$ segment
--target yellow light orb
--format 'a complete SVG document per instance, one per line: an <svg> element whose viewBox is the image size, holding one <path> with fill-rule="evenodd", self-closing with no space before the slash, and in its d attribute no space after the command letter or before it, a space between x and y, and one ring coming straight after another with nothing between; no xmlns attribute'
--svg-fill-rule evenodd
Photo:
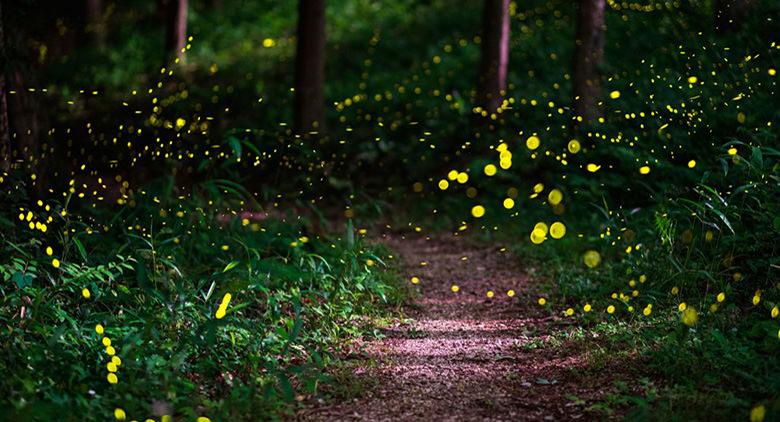
<svg viewBox="0 0 780 422"><path fill-rule="evenodd" d="M552 205L557 205L562 201L563 197L563 195L561 191L557 189L552 189L548 195L548 202Z"/></svg>
<svg viewBox="0 0 780 422"><path fill-rule="evenodd" d="M588 268L595 268L600 264L601 260L600 254L594 250L588 250L583 256L583 261Z"/></svg>
<svg viewBox="0 0 780 422"><path fill-rule="evenodd" d="M533 150L537 149L540 145L540 140L537 136L533 135L535 136L530 136L526 141L526 145L529 150Z"/></svg>
<svg viewBox="0 0 780 422"><path fill-rule="evenodd" d="M555 239L559 239L563 237L564 236L566 232L566 228L564 224L560 222L554 222L550 227L550 233L551 237Z"/></svg>
<svg viewBox="0 0 780 422"><path fill-rule="evenodd" d="M578 153L581 149L581 146L579 141L575 139L569 141L567 148L570 153L574 154Z"/></svg>
<svg viewBox="0 0 780 422"><path fill-rule="evenodd" d="M471 212L472 216L476 218L480 218L484 216L485 212L485 208L480 205L476 205L472 208Z"/></svg>

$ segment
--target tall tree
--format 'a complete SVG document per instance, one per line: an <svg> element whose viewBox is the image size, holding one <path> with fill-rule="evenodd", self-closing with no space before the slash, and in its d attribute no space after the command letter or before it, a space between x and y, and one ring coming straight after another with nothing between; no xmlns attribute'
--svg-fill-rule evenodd
<svg viewBox="0 0 780 422"><path fill-rule="evenodd" d="M308 132L322 130L324 126L324 99L325 47L326 38L325 29L325 0L300 0L298 14L296 55L295 72L294 126L297 132Z"/></svg>
<svg viewBox="0 0 780 422"><path fill-rule="evenodd" d="M506 86L506 80L508 64L510 26L509 13L509 6L510 0L485 0L484 7L481 50L481 59L479 68L477 101L491 112L495 111L501 106Z"/></svg>
<svg viewBox="0 0 780 422"><path fill-rule="evenodd" d="M8 85L6 83L6 66L7 60L5 46L5 42L2 7L2 1L0 1L0 171L5 171L9 170L11 161L11 145L6 94Z"/></svg>
<svg viewBox="0 0 780 422"><path fill-rule="evenodd" d="M754 2L753 0L716 0L715 5L715 31L721 34L731 32L740 28L742 22L745 18Z"/></svg>
<svg viewBox="0 0 780 422"><path fill-rule="evenodd" d="M187 28L188 0L168 0L165 2L166 24L166 41L165 50L167 54L182 58L184 49L187 42Z"/></svg>
<svg viewBox="0 0 780 422"><path fill-rule="evenodd" d="M574 111L577 117L581 117L583 123L587 123L601 116L602 112L599 106L602 93L601 68L604 54L604 22L605 0L578 0L579 5L573 63L573 95Z"/></svg>
<svg viewBox="0 0 780 422"><path fill-rule="evenodd" d="M106 27L104 17L103 0L86 0L86 7L87 21L86 32L90 34L95 45L99 48L103 48L105 44Z"/></svg>

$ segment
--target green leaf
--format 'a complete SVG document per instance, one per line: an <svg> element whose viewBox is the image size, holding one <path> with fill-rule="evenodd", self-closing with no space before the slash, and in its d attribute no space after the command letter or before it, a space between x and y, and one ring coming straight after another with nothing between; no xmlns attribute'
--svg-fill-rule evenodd
<svg viewBox="0 0 780 422"><path fill-rule="evenodd" d="M236 267L239 263L238 261L232 261L225 266L222 272L226 272Z"/></svg>
<svg viewBox="0 0 780 422"><path fill-rule="evenodd" d="M16 271L11 277L12 281L16 284L18 288L23 289L23 288L31 286L32 282L32 277L21 272Z"/></svg>
<svg viewBox="0 0 780 422"><path fill-rule="evenodd" d="M83 261L86 263L88 259L87 258L87 253L82 243L79 239L74 237L72 240L75 245L81 256Z"/></svg>

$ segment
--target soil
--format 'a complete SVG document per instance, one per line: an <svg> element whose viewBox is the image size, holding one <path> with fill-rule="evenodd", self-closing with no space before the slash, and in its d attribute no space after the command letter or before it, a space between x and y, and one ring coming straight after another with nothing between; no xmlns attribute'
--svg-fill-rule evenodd
<svg viewBox="0 0 780 422"><path fill-rule="evenodd" d="M299 420L323 421L346 420L554 420L593 419L595 415L587 413L587 406L606 395L604 385L610 374L596 373L589 368L583 351L567 348L566 343L544 341L556 330L570 329L568 320L554 314L537 303L542 288L533 276L533 270L524 268L516 258L498 247L486 247L453 235L442 235L437 237L389 235L383 240L403 259L406 281L419 276L420 297L405 312L412 322L401 322L386 329L382 338L358 343L350 356L359 356L351 367L351 375L363 389L357 397L333 398L302 410L295 417ZM492 300L486 296L489 290L495 292ZM452 285L460 287L457 293L452 292ZM506 293L514 289L513 298Z"/></svg>

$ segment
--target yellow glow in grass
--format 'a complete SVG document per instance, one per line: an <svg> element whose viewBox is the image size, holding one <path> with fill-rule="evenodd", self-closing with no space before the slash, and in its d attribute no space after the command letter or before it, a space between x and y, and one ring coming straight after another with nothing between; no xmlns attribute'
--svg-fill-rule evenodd
<svg viewBox="0 0 780 422"><path fill-rule="evenodd" d="M526 141L526 145L529 150L533 150L537 149L540 145L540 139L536 136L530 136Z"/></svg>
<svg viewBox="0 0 780 422"><path fill-rule="evenodd" d="M552 205L557 205L562 202L563 196L562 192L558 189L553 189L548 195L548 202Z"/></svg>
<svg viewBox="0 0 780 422"><path fill-rule="evenodd" d="M560 222L554 222L550 227L550 233L551 237L555 239L559 239L563 237L564 236L566 232L566 228L564 224Z"/></svg>
<svg viewBox="0 0 780 422"><path fill-rule="evenodd" d="M600 264L601 260L600 254L594 250L588 250L583 256L583 261L585 265L589 268L594 268Z"/></svg>
<svg viewBox="0 0 780 422"><path fill-rule="evenodd" d="M480 218L484 216L485 212L485 208L481 205L477 205L472 208L471 212L472 216L476 218Z"/></svg>
<svg viewBox="0 0 780 422"><path fill-rule="evenodd" d="M688 307L683 311L681 319L684 324L690 327L694 326L698 320L698 314L696 310L692 307Z"/></svg>

